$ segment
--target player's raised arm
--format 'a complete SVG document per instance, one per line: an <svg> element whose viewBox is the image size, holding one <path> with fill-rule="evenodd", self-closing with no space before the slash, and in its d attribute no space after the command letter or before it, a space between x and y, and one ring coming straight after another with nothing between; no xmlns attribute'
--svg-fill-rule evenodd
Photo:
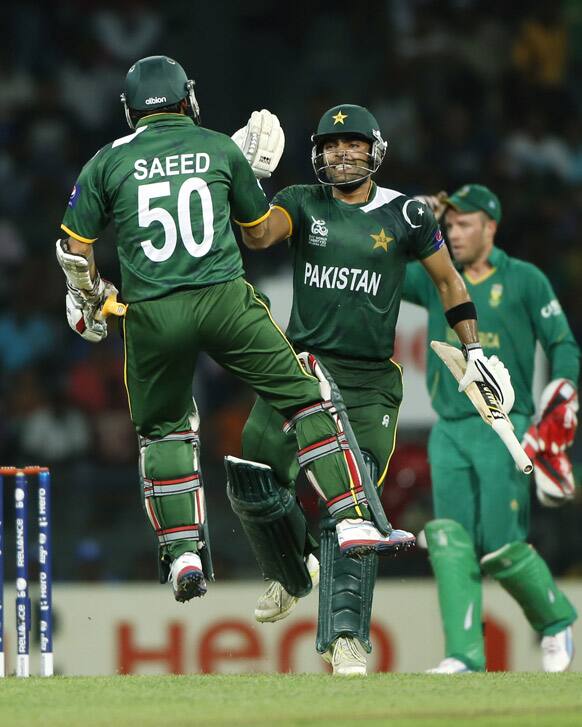
<svg viewBox="0 0 582 727"><path fill-rule="evenodd" d="M271 208L269 216L264 220L256 225L246 227L241 225L241 230L243 242L248 248L256 250L265 249L286 239L290 236L291 230L291 226L288 218L280 208Z"/></svg>
<svg viewBox="0 0 582 727"><path fill-rule="evenodd" d="M269 178L278 165L284 149L285 137L277 116L264 109L252 113L246 125L233 134L232 139L241 150L257 180ZM246 223L235 219L241 228L243 243L251 249L265 249L288 238L291 233L291 225L289 219L281 209L273 208L264 218Z"/></svg>

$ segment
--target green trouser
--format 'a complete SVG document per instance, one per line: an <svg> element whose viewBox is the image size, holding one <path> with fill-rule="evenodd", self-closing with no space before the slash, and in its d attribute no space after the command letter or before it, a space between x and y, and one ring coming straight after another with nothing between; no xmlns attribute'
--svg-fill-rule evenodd
<svg viewBox="0 0 582 727"><path fill-rule="evenodd" d="M391 360L382 363L348 360L317 352L312 352L325 366L338 385L348 412L349 419L361 450L370 454L376 463L379 473L378 486L383 484L395 443L398 413L402 395L402 376L400 367ZM296 443L293 436L284 433L282 427L284 418L266 397L258 397L243 430L243 457L271 465L279 483L289 488L293 488L299 472Z"/></svg>
<svg viewBox="0 0 582 727"><path fill-rule="evenodd" d="M472 539L477 555L481 557L496 550L509 543L525 540L529 529L530 480L517 470L509 453L492 428L485 425L479 416L475 415L459 420L439 420L432 429L429 440L428 453L431 470L434 511L435 518L451 519L461 524ZM516 435L519 441L529 425L529 420L525 415L512 415Z"/></svg>
<svg viewBox="0 0 582 727"><path fill-rule="evenodd" d="M181 291L160 299L130 304L124 322L125 354L125 378L132 421L140 437L140 473L143 481L146 511L158 537L162 557L171 560L184 552L196 549L204 514L198 458L191 445L196 444L193 420L192 381L199 352L204 351L226 369L250 385L284 418L321 399L318 381L305 372L288 341L271 317L267 306L242 277L232 281L196 290ZM326 500L350 491L350 478L344 456L338 445L338 450L313 462L310 467L321 486ZM296 446L303 448L324 440L335 440L337 432L333 418L326 412L319 412L299 420L295 428ZM367 506L351 507L351 515L367 514Z"/></svg>
<svg viewBox="0 0 582 727"><path fill-rule="evenodd" d="M347 408L349 418L360 447L370 462L369 470L378 474L373 478L382 488L395 444L399 406L402 398L402 376L400 367L390 360L380 363L347 360L312 351L328 370L338 385ZM366 649L370 649L369 633L373 591L376 575L377 557L374 553L357 560L340 556L333 520L327 512L321 521L320 590L317 643L317 651L324 652L341 635L348 635L359 639ZM243 430L243 457L271 465L280 486L293 490L299 471L293 438L282 431L283 417L263 398L259 397Z"/></svg>
<svg viewBox="0 0 582 727"><path fill-rule="evenodd" d="M437 583L446 644L446 656L458 658L473 670L484 670L485 662L481 616L481 572L495 578L520 605L532 627L541 634L551 635L565 628L575 620L576 612L566 597L557 587L544 561L532 547L526 544L529 524L530 480L516 468L506 448L491 428L485 425L477 415L460 420L439 420L431 432L428 448L432 479L435 520L426 527L429 552ZM521 439L530 422L527 416L516 414L511 416L517 438Z"/></svg>

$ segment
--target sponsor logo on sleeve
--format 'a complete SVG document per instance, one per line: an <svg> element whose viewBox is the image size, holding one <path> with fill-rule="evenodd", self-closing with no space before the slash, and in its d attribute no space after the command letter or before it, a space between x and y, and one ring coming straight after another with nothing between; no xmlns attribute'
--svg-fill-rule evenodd
<svg viewBox="0 0 582 727"><path fill-rule="evenodd" d="M559 315L562 311L560 303L555 299L553 299L545 306L541 309L541 313L542 317L547 318Z"/></svg>
<svg viewBox="0 0 582 727"><path fill-rule="evenodd" d="M433 245L436 252L438 250L445 244L443 235L440 227L438 227L434 234L433 239Z"/></svg>
<svg viewBox="0 0 582 727"><path fill-rule="evenodd" d="M78 182L73 188L67 205L71 208L75 207L80 195L81 190L81 186Z"/></svg>

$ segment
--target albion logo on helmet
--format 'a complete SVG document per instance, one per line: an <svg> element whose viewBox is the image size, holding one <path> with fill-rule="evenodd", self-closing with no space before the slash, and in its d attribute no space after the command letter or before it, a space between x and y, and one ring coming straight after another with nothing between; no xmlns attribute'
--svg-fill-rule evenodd
<svg viewBox="0 0 582 727"><path fill-rule="evenodd" d="M160 103L168 101L166 97L150 97L145 100L145 104L147 105L151 105Z"/></svg>

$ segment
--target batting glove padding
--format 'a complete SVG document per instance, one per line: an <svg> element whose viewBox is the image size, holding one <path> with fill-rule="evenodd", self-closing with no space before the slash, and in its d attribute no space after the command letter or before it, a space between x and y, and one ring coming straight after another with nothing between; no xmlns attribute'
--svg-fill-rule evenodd
<svg viewBox="0 0 582 727"><path fill-rule="evenodd" d="M577 391L572 383L565 379L555 379L546 386L540 399L539 414L537 421L537 447L539 451L553 454L557 454L572 445L575 435L577 426L577 414L579 407Z"/></svg>
<svg viewBox="0 0 582 727"><path fill-rule="evenodd" d="M112 295L117 295L118 291L112 283L100 279L100 291L98 296L89 298L80 291L68 284L66 298L66 313L68 322L71 329L90 342L99 342L107 337L107 322L100 315L100 309L105 299Z"/></svg>
<svg viewBox="0 0 582 727"><path fill-rule="evenodd" d="M516 399L508 370L497 356L485 357L480 347L470 349L465 373L459 384L458 391L463 392L471 382L482 382L488 385L506 414L510 412Z"/></svg>
<svg viewBox="0 0 582 727"><path fill-rule="evenodd" d="M241 149L248 161L257 179L269 178L276 168L283 153L285 142L285 137L277 116L264 109L252 113L246 126L240 129L233 134L232 138Z"/></svg>
<svg viewBox="0 0 582 727"><path fill-rule="evenodd" d="M577 414L579 406L577 391L571 382L565 379L555 379L545 387L540 400L540 412L536 423L532 424L526 433L522 444L526 452L533 462L537 497L543 505L551 507L561 506L574 498L575 484L570 461L565 451L573 443L577 425Z"/></svg>

